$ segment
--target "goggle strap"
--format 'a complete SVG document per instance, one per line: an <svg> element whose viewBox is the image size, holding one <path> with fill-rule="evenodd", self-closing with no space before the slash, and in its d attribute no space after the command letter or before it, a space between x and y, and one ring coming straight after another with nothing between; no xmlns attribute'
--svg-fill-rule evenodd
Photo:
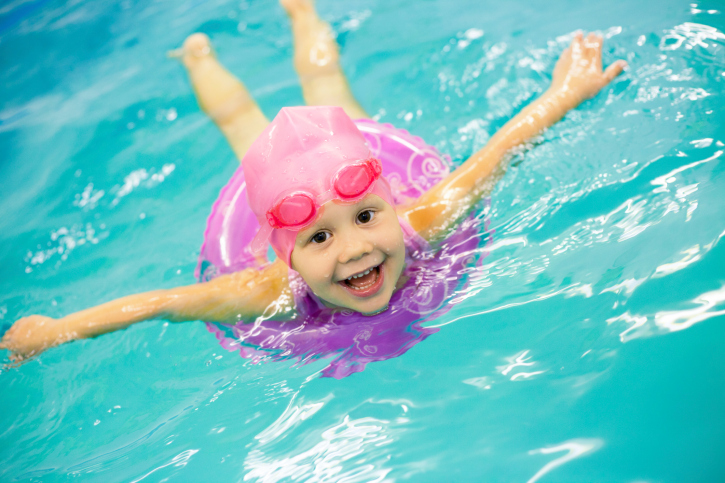
<svg viewBox="0 0 725 483"><path fill-rule="evenodd" d="M268 241L273 230L272 226L265 222L261 226L257 233L253 239L250 245L251 250L253 254L257 254L262 252L266 253Z"/></svg>

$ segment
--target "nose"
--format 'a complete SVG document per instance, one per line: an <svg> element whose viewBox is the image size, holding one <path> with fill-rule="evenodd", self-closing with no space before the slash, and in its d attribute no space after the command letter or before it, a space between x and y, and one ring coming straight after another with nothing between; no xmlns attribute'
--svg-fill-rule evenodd
<svg viewBox="0 0 725 483"><path fill-rule="evenodd" d="M370 239L363 233L359 230L350 230L343 234L339 232L338 238L341 248L339 253L338 260L341 263L346 263L361 259L372 252L374 248L374 245Z"/></svg>

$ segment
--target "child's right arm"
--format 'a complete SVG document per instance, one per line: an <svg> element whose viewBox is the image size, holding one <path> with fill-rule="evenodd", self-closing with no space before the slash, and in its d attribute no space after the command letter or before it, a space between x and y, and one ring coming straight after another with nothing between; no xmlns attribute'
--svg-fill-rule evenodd
<svg viewBox="0 0 725 483"><path fill-rule="evenodd" d="M0 348L10 350L14 359L20 360L39 353L53 346L76 339L94 337L101 334L125 328L137 322L152 319L166 319L172 321L201 320L222 322L254 319L269 309L280 297L288 287L287 266L277 260L262 270L249 269L219 277L209 282L170 289L148 292L125 297L57 319L36 315L32 315L18 320L3 336Z"/></svg>

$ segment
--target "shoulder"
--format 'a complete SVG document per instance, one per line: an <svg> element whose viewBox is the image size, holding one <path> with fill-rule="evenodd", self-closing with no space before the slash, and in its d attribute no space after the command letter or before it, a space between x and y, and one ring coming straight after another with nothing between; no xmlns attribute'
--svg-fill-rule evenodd
<svg viewBox="0 0 725 483"><path fill-rule="evenodd" d="M437 238L443 227L441 222L440 211L435 205L431 206L422 198L414 202L414 203L396 208L397 213L404 233L407 237L406 229L413 233L418 237L430 243Z"/></svg>
<svg viewBox="0 0 725 483"><path fill-rule="evenodd" d="M279 296L281 292L289 287L288 270L285 264L279 260L260 267L252 267L228 274L220 276L206 283L211 286L222 287L232 292L238 292L250 295L258 295Z"/></svg>
<svg viewBox="0 0 725 483"><path fill-rule="evenodd" d="M265 266L258 268L249 268L233 273L222 275L212 280L197 285L199 289L204 291L216 301L217 309L223 312L243 313L245 319L252 318L265 314L271 306L290 305L282 303L287 299L291 299L287 266L282 262L278 260Z"/></svg>

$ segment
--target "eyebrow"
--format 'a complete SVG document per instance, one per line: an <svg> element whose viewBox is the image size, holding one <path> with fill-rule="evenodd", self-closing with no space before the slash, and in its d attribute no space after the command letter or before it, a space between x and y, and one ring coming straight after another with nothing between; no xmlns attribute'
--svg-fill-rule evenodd
<svg viewBox="0 0 725 483"><path fill-rule="evenodd" d="M327 229L325 224L317 222L311 226L306 228L299 233L299 235L304 234L303 238L306 245L311 241L311 237L320 231Z"/></svg>
<svg viewBox="0 0 725 483"><path fill-rule="evenodd" d="M379 203L376 198L367 196L353 205L357 207L355 211L356 214L365 209L373 208L380 209ZM311 237L318 232L322 230L330 230L330 228L324 223L318 220L317 222L301 231L300 234L307 232L308 234L304 236L305 244L309 242Z"/></svg>

